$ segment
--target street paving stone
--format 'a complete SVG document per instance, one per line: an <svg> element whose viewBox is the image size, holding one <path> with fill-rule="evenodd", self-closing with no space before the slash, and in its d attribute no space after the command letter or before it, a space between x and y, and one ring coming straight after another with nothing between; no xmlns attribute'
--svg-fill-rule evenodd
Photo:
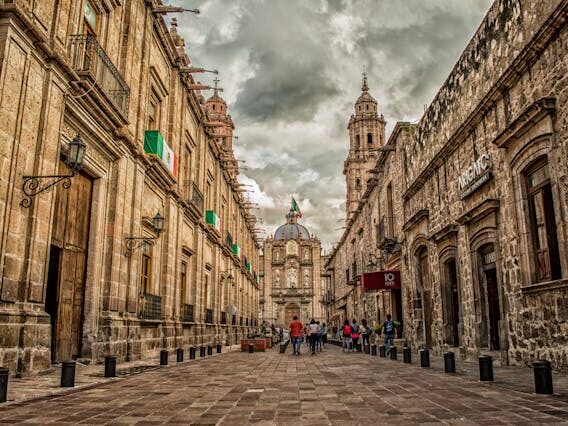
<svg viewBox="0 0 568 426"><path fill-rule="evenodd" d="M246 424L269 425L311 425L438 424L483 425L516 424L568 424L568 403L557 396L544 396L521 392L494 384L479 382L466 375L446 375L435 369L422 369L417 366L358 353L342 353L338 347L328 347L314 356L305 353L299 357L273 350L262 353L232 353L219 357L208 358L196 363L186 363L106 382L93 387L62 395L48 396L31 401L18 402L0 406L0 424L4 424L179 425L241 425Z"/></svg>

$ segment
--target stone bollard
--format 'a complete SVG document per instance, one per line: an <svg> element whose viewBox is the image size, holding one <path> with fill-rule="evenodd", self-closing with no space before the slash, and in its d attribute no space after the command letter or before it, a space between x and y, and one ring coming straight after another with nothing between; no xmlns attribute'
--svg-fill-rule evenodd
<svg viewBox="0 0 568 426"><path fill-rule="evenodd" d="M537 360L532 363L534 373L535 391L536 394L553 394L553 388L552 371L550 362L546 360Z"/></svg>
<svg viewBox="0 0 568 426"><path fill-rule="evenodd" d="M222 346L221 344L217 344L216 346L216 350L217 354L221 354L222 352Z"/></svg>
<svg viewBox="0 0 568 426"><path fill-rule="evenodd" d="M8 368L0 367L0 403L6 402L7 400L7 393L9 374L9 370Z"/></svg>
<svg viewBox="0 0 568 426"><path fill-rule="evenodd" d="M409 364L411 363L411 359L412 357L411 352L411 348L407 346L403 347L403 362Z"/></svg>
<svg viewBox="0 0 568 426"><path fill-rule="evenodd" d="M379 348L379 356L385 358L383 357L387 357L386 356L385 346L384 345L380 345Z"/></svg>
<svg viewBox="0 0 568 426"><path fill-rule="evenodd" d="M75 376L76 362L71 360L69 361L64 361L61 363L62 367L61 372L61 378L60 387L74 387L75 383Z"/></svg>
<svg viewBox="0 0 568 426"><path fill-rule="evenodd" d="M455 354L452 352L446 352L443 354L444 358L444 369L445 373L455 373Z"/></svg>
<svg viewBox="0 0 568 426"><path fill-rule="evenodd" d="M481 355L479 358L479 367L480 381L493 381L494 379L493 370L492 357L487 355Z"/></svg>
<svg viewBox="0 0 568 426"><path fill-rule="evenodd" d="M104 376L108 378L109 377L116 377L116 356L108 355L110 356L105 356Z"/></svg>
<svg viewBox="0 0 568 426"><path fill-rule="evenodd" d="M249 344L248 348L248 352L251 353L255 352L254 351L254 346L253 344Z"/></svg>
<svg viewBox="0 0 568 426"><path fill-rule="evenodd" d="M374 345L371 345L371 356L377 356L377 348L376 344L372 344Z"/></svg>
<svg viewBox="0 0 568 426"><path fill-rule="evenodd" d="M210 345L208 345L207 350L207 354L208 356L212 356L213 354L213 347Z"/></svg>
<svg viewBox="0 0 568 426"><path fill-rule="evenodd" d="M189 350L189 358L190 360L195 359L196 355L196 348L192 346Z"/></svg>
<svg viewBox="0 0 568 426"><path fill-rule="evenodd" d="M200 349L200 357L205 357L206 352L206 348L203 346L201 346Z"/></svg>
<svg viewBox="0 0 568 426"><path fill-rule="evenodd" d="M176 352L177 360L177 362L183 362L184 358L184 353L183 348L178 348Z"/></svg>
<svg viewBox="0 0 568 426"><path fill-rule="evenodd" d="M419 350L420 356L420 363L422 368L429 368L430 366L429 354L429 350L427 349L421 349Z"/></svg>
<svg viewBox="0 0 568 426"><path fill-rule="evenodd" d="M393 360L397 360L397 350L396 346L392 345L394 346L390 346L389 351L390 355L390 359Z"/></svg>
<svg viewBox="0 0 568 426"><path fill-rule="evenodd" d="M168 355L169 355L167 350L161 350L160 353L160 365L164 366L167 365L168 365Z"/></svg>

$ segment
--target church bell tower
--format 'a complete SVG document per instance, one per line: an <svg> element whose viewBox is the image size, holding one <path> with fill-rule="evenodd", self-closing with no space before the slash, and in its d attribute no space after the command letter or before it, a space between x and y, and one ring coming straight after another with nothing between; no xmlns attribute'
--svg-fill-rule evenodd
<svg viewBox="0 0 568 426"><path fill-rule="evenodd" d="M369 90L366 73L363 73L362 92L355 104L355 114L351 115L348 126L350 143L348 156L344 164L343 172L346 178L347 191L346 208L346 219L349 220L357 209L367 186L367 181L373 176L369 172L375 165L378 155L378 150L385 144L385 121L383 115L379 115L377 109L377 101L369 94Z"/></svg>

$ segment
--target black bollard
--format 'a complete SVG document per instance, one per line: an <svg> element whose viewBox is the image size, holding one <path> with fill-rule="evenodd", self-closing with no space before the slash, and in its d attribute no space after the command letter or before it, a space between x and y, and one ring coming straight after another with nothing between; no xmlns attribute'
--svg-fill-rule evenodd
<svg viewBox="0 0 568 426"><path fill-rule="evenodd" d="M60 364L62 365L61 374L61 378L60 387L74 387L75 383L75 369L76 365L75 361L64 361Z"/></svg>
<svg viewBox="0 0 568 426"><path fill-rule="evenodd" d="M210 345L208 345L207 350L207 354L208 356L212 356L213 354L213 347Z"/></svg>
<svg viewBox="0 0 568 426"><path fill-rule="evenodd" d="M550 362L546 360L537 360L532 363L534 372L535 392L537 394L553 394L553 390L552 371Z"/></svg>
<svg viewBox="0 0 568 426"><path fill-rule="evenodd" d="M444 369L445 373L455 373L455 354L452 352L446 352L443 354L444 358Z"/></svg>
<svg viewBox="0 0 568 426"><path fill-rule="evenodd" d="M189 359L195 359L196 355L196 348L192 346L191 348L190 346L189 353Z"/></svg>
<svg viewBox="0 0 568 426"><path fill-rule="evenodd" d="M419 354L420 352L420 363L422 368L429 368L430 366L429 354L429 350L427 349L420 349Z"/></svg>
<svg viewBox="0 0 568 426"><path fill-rule="evenodd" d="M116 356L114 356L108 355L110 356L105 356L105 360L104 375L106 377L116 377Z"/></svg>
<svg viewBox="0 0 568 426"><path fill-rule="evenodd" d="M255 352L254 351L254 346L253 344L249 344L248 348L248 352L251 353Z"/></svg>
<svg viewBox="0 0 568 426"><path fill-rule="evenodd" d="M390 346L389 351L390 355L390 359L393 360L397 360L397 350L396 346L392 345L394 346Z"/></svg>
<svg viewBox="0 0 568 426"><path fill-rule="evenodd" d="M483 355L479 357L479 367L480 381L493 381L494 379L493 370L492 357L487 355Z"/></svg>
<svg viewBox="0 0 568 426"><path fill-rule="evenodd" d="M8 386L9 370L8 368L0 367L0 403L6 402L7 400L7 390Z"/></svg>
<svg viewBox="0 0 568 426"><path fill-rule="evenodd" d="M177 358L177 362L183 362L184 358L184 353L183 348L178 348L176 352Z"/></svg>
<svg viewBox="0 0 568 426"><path fill-rule="evenodd" d="M216 350L217 354L223 353L222 352L222 346L221 344L217 344L216 346Z"/></svg>
<svg viewBox="0 0 568 426"><path fill-rule="evenodd" d="M286 344L280 344L280 352L281 354L285 353L286 348Z"/></svg>
<svg viewBox="0 0 568 426"><path fill-rule="evenodd" d="M370 354L370 347L369 345L365 345L364 348L365 348L365 352L366 354Z"/></svg>
<svg viewBox="0 0 568 426"><path fill-rule="evenodd" d="M168 365L168 351L166 350L161 350L160 353L160 365L164 365L162 366Z"/></svg>
<svg viewBox="0 0 568 426"><path fill-rule="evenodd" d="M372 344L374 345L371 345L371 356L377 356L377 349L376 344Z"/></svg>
<svg viewBox="0 0 568 426"><path fill-rule="evenodd" d="M201 346L200 349L200 357L205 357L206 352L206 348L203 346Z"/></svg>
<svg viewBox="0 0 568 426"><path fill-rule="evenodd" d="M386 357L385 347L384 345L380 345L379 348L379 356L384 358L385 357Z"/></svg>
<svg viewBox="0 0 568 426"><path fill-rule="evenodd" d="M411 363L411 357L412 359L411 351L410 347L406 346L403 349L403 362L409 364Z"/></svg>

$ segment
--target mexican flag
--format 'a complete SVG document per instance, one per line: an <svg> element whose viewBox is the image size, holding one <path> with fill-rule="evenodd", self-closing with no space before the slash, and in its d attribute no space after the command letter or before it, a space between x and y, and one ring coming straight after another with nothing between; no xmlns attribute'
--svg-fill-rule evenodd
<svg viewBox="0 0 568 426"><path fill-rule="evenodd" d="M157 156L161 161L169 172L175 177L177 177L178 163L178 159L174 151L169 147L162 134L158 131L146 131L144 141L144 150L146 154L152 154Z"/></svg>
<svg viewBox="0 0 568 426"><path fill-rule="evenodd" d="M291 211L295 212L297 217L300 218L304 217L303 216L297 203L295 199L292 197Z"/></svg>

